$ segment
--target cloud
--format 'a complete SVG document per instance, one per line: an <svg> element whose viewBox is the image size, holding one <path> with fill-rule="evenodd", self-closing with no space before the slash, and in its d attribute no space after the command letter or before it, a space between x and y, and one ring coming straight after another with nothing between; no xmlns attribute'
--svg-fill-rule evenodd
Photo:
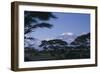
<svg viewBox="0 0 100 73"><path fill-rule="evenodd" d="M65 32L60 35L73 35L73 33L69 32Z"/></svg>

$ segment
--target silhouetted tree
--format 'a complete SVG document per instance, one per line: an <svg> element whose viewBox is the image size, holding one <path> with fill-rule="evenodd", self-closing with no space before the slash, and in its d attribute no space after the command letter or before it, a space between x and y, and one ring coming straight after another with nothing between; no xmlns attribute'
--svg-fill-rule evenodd
<svg viewBox="0 0 100 73"><path fill-rule="evenodd" d="M78 52L75 54L79 56L79 58L89 58L90 56L90 33L88 33L77 37L71 44L74 45L78 45L74 48L79 50L78 51Z"/></svg>
<svg viewBox="0 0 100 73"><path fill-rule="evenodd" d="M68 43L62 40L58 39L52 39L54 40L44 41L46 40L42 41L42 42L40 46L41 48L42 46L45 50L49 51L49 53L53 56L60 58L64 58L64 54L67 46L68 44Z"/></svg>
<svg viewBox="0 0 100 73"><path fill-rule="evenodd" d="M46 21L50 20L52 18L57 18L50 12L38 12L34 11L36 12L30 11L25 11L24 14L24 24L25 28L24 26L25 30L24 28L24 34L30 33L30 32L35 30L33 29L40 28L45 28L43 27L47 28L51 28L52 26L53 25L46 22Z"/></svg>
<svg viewBox="0 0 100 73"><path fill-rule="evenodd" d="M51 40L48 41L44 40L43 40L40 46L41 47L45 47L50 50L54 49L52 50L57 49L61 49L67 46L68 43L60 39L55 39Z"/></svg>
<svg viewBox="0 0 100 73"><path fill-rule="evenodd" d="M31 11L25 11L24 14L24 45L26 41L27 44L27 40L34 40L34 37L32 36L26 35L34 31L36 30L34 29L41 28L50 28L54 25L47 22L47 21L51 19L52 18L57 18L52 14L54 13L48 12L41 12L33 11L35 12Z"/></svg>
<svg viewBox="0 0 100 73"><path fill-rule="evenodd" d="M81 45L85 46L89 46L90 44L90 33L88 33L77 37L71 44L74 45L78 45L81 46L79 45L83 46Z"/></svg>

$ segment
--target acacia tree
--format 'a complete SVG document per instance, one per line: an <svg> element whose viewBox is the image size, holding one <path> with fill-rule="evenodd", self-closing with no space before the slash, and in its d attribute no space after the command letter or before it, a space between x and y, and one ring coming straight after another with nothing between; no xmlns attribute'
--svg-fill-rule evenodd
<svg viewBox="0 0 100 73"><path fill-rule="evenodd" d="M30 33L35 31L35 29L40 28L50 28L54 25L47 22L47 21L51 19L52 18L57 18L52 14L54 13L48 12L38 12L34 11L36 12L30 11L25 11L24 14L24 40L34 40L34 37L31 37L27 35L30 34ZM27 43L26 41L24 44Z"/></svg>
<svg viewBox="0 0 100 73"><path fill-rule="evenodd" d="M25 16L24 20L25 26L25 30L24 34L31 33L29 32L33 31L33 29L46 27L47 28L51 28L52 26L53 25L46 22L47 21L51 19L49 18L57 18L50 12L37 12L25 11L24 14L25 15L24 18Z"/></svg>
<svg viewBox="0 0 100 73"><path fill-rule="evenodd" d="M40 46L40 47L44 47L42 48L49 50L62 49L66 47L68 43L60 39L54 39L52 40L48 40L50 41L43 40Z"/></svg>
<svg viewBox="0 0 100 73"><path fill-rule="evenodd" d="M55 56L57 58L64 58L65 56L66 51L65 51L67 48L68 43L62 40L58 39L52 39L54 40L44 41L46 40L42 41L42 42L40 46L41 47L42 47L52 55L50 56Z"/></svg>
<svg viewBox="0 0 100 73"><path fill-rule="evenodd" d="M88 33L77 37L71 44L74 45L85 46L89 46L90 44L90 33Z"/></svg>
<svg viewBox="0 0 100 73"><path fill-rule="evenodd" d="M79 55L80 58L89 58L90 56L90 33L89 33L82 35L76 38L71 44L74 45L79 45L74 48L76 49L77 48L79 52L75 54Z"/></svg>

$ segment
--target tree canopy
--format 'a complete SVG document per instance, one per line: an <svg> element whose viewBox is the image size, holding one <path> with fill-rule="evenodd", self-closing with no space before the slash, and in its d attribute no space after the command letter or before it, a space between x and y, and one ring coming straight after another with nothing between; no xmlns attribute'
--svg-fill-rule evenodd
<svg viewBox="0 0 100 73"><path fill-rule="evenodd" d="M40 28L50 28L54 25L47 22L48 21L51 19L58 18L52 14L54 13L48 12L41 12L33 11L35 12L31 11L25 11L24 14L24 44L28 44L30 47L31 44L29 42L27 43L28 40L34 40L35 39L33 35L32 37L28 35L30 33L35 31L35 29Z"/></svg>
<svg viewBox="0 0 100 73"><path fill-rule="evenodd" d="M74 45L85 45L90 44L90 33L88 33L77 37L71 44Z"/></svg>
<svg viewBox="0 0 100 73"><path fill-rule="evenodd" d="M45 48L43 49L47 49L51 50L52 49L53 50L58 49L62 49L66 47L68 43L62 40L58 39L54 39L52 40L48 40L50 41L43 40L40 46L41 47Z"/></svg>
<svg viewBox="0 0 100 73"><path fill-rule="evenodd" d="M24 34L30 33L31 32L35 30L33 29L40 28L51 28L53 24L48 23L46 22L52 18L57 18L50 12L40 12L34 11L36 12L30 11L25 11L24 14Z"/></svg>

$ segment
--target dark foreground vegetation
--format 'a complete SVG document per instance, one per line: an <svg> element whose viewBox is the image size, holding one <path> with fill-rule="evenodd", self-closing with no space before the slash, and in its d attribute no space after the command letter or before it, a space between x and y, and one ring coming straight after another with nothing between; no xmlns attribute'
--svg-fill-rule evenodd
<svg viewBox="0 0 100 73"><path fill-rule="evenodd" d="M33 49L26 48L25 51L25 59L24 57L25 61L35 61L48 60L56 60L69 59L79 59L90 58L90 51L89 47L85 47L79 46L77 47L73 48L75 47L67 47L64 49L49 50L45 50L39 51L35 49L31 48Z"/></svg>

